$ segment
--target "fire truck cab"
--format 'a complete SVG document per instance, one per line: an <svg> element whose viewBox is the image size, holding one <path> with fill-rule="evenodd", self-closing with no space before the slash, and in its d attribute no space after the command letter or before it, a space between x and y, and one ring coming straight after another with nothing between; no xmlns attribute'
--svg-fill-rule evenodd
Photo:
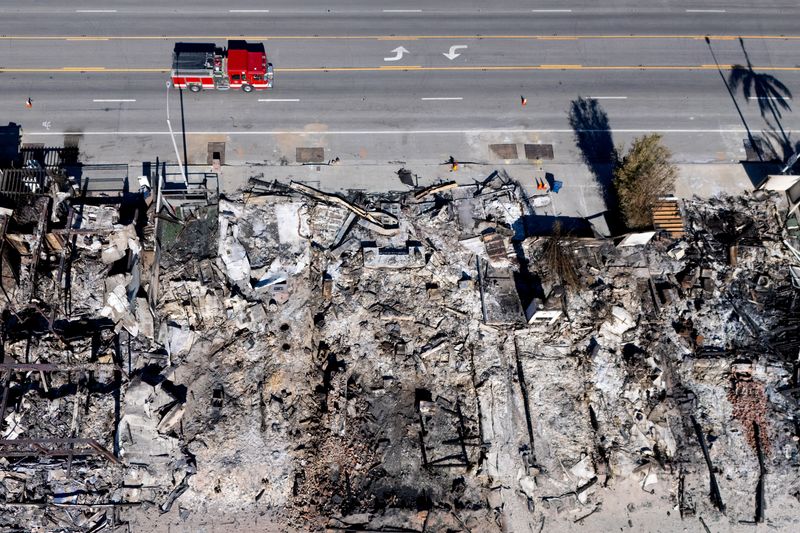
<svg viewBox="0 0 800 533"><path fill-rule="evenodd" d="M176 88L187 88L195 93L203 89L240 89L245 92L273 88L273 67L268 63L263 43L251 43L241 40L230 40L226 49L218 47L213 43L176 43L174 48L171 81Z"/></svg>

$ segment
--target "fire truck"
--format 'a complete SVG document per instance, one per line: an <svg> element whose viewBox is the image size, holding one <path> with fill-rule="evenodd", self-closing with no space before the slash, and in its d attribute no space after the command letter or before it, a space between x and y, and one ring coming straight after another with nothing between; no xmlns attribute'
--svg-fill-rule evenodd
<svg viewBox="0 0 800 533"><path fill-rule="evenodd" d="M245 92L273 88L273 65L268 63L263 43L251 43L241 40L229 40L226 48L217 47L214 43L176 43L174 48L171 81L175 88L187 88L194 93L206 89L215 89L219 90L240 89Z"/></svg>

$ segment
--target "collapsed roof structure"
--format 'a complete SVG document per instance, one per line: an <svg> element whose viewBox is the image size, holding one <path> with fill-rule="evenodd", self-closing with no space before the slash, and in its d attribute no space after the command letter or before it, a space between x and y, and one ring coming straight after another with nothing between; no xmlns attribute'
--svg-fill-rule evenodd
<svg viewBox="0 0 800 533"><path fill-rule="evenodd" d="M499 171L480 183L372 194L333 195L307 186L252 180L249 189L219 200L215 192L170 201L159 175L122 194L92 193L70 174L11 198L2 216L3 347L0 434L0 528L93 531L127 525L145 529L245 526L256 531L567 531L582 523L594 530L710 527L737 528L755 521L788 528L800 506L798 478L798 302L800 254L797 234L783 223L790 206L777 193L674 202L683 225L621 240L574 236L552 224L549 233L519 185Z"/></svg>

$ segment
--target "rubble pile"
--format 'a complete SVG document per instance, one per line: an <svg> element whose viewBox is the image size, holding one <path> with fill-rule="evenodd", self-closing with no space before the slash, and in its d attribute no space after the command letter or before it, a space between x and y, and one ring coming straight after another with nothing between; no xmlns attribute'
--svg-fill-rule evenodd
<svg viewBox="0 0 800 533"><path fill-rule="evenodd" d="M151 344L148 338L138 341L143 313L150 313L145 299L140 298L142 245L145 240L136 221L137 214L146 212L149 206L144 192L127 198L93 198L81 193L76 183L62 172L48 171L46 180L13 193L2 192L2 229L3 348L0 366L0 487L4 509L0 516L2 530L98 530L118 523L115 501L128 504L125 473L137 466L123 463L118 432L123 398L129 375L123 368L123 346L129 351Z"/></svg>
<svg viewBox="0 0 800 533"><path fill-rule="evenodd" d="M227 198L165 206L157 218L149 190L116 205L69 196L57 211L49 198L23 204L7 214L2 278L8 295L3 316L3 417L0 421L0 528L87 530L123 525L156 530L248 527L252 531L568 531L581 524L593 530L738 529L760 521L778 529L789 527L800 505L797 404L800 313L791 268L800 265L797 239L782 226L788 206L777 194L681 202L685 232L675 238L663 230L611 239L574 234L527 198L520 185L497 172L483 182L377 194L332 195L303 184L253 181L252 188Z"/></svg>

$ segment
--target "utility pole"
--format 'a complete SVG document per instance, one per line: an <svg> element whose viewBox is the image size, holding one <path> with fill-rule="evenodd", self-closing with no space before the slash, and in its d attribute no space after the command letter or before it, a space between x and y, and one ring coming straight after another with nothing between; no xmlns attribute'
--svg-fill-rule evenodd
<svg viewBox="0 0 800 533"><path fill-rule="evenodd" d="M169 97L171 85L171 81L166 81L166 120L175 152L178 162L184 184L184 185L188 190L188 180L184 166L182 162L171 124L169 109Z"/></svg>

